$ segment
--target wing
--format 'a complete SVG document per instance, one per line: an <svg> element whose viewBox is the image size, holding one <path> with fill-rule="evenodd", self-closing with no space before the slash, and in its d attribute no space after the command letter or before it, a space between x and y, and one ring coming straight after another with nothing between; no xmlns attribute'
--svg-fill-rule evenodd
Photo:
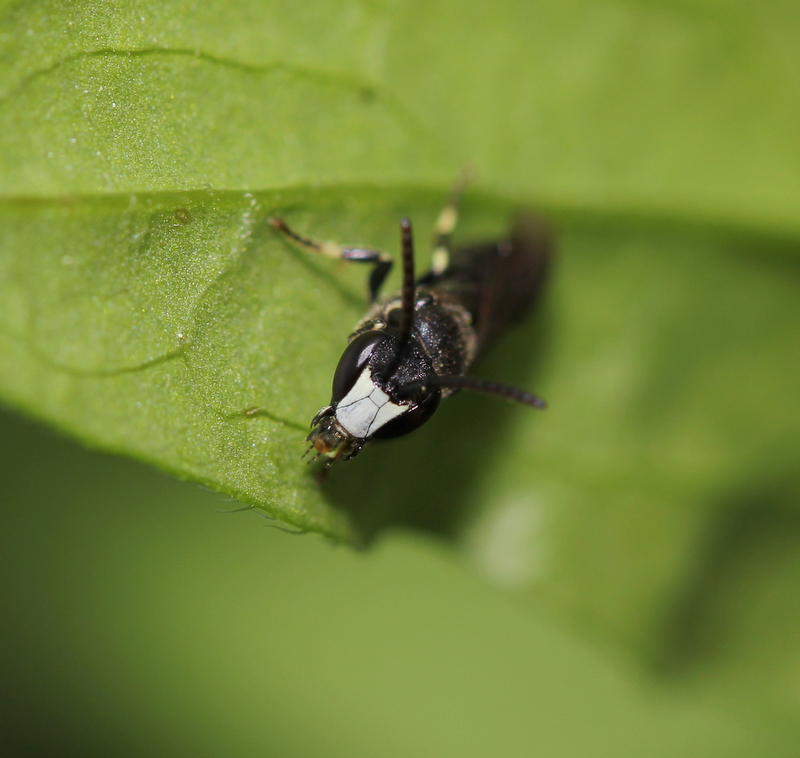
<svg viewBox="0 0 800 758"><path fill-rule="evenodd" d="M478 354L482 353L512 324L524 317L534 304L545 280L552 255L552 234L542 220L530 213L516 216L508 238L499 242L477 244L458 249L453 253L450 264L442 274L425 276L419 283L435 290L440 298L463 306L471 316L478 338Z"/></svg>

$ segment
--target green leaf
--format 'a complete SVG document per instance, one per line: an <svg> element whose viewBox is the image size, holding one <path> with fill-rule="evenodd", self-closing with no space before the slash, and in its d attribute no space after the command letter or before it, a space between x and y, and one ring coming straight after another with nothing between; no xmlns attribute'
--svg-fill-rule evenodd
<svg viewBox="0 0 800 758"><path fill-rule="evenodd" d="M355 543L368 541L390 525L412 525L454 540L492 578L634 648L665 672L690 673L714 665L741 683L764 682L776 709L796 710L794 643L798 491L800 466L797 242L800 193L800 55L796 44L800 11L788 5L503 1L495 3L324 4L206 3L195 12L178 3L123 4L110 13L99 3L6 5L0 23L0 387L4 400L102 449L131 455L260 507L286 523ZM469 162L478 168L479 183L465 202L460 238L500 234L515 207L535 204L559 224L558 267L539 317L512 335L480 368L480 374L530 387L551 401L545 415L469 396L449 400L431 424L405 441L372 447L319 488L300 459L306 425L328 396L331 372L363 305L364 274L289 248L264 221L277 211L308 235L396 250L397 218L406 213L415 220L420 248L450 181ZM771 606L760 599L771 585L786 589Z"/></svg>

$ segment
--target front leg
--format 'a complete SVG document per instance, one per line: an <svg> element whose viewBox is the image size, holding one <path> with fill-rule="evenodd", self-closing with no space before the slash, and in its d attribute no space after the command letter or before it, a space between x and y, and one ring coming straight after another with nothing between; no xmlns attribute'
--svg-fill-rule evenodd
<svg viewBox="0 0 800 758"><path fill-rule="evenodd" d="M279 217L271 217L268 221L271 226L297 245L329 257L344 260L373 264L374 268L370 275L368 283L369 294L371 302L375 302L382 286L391 270L393 263L391 256L385 252L368 248L348 247L342 246L329 242L322 242L305 237L295 232Z"/></svg>

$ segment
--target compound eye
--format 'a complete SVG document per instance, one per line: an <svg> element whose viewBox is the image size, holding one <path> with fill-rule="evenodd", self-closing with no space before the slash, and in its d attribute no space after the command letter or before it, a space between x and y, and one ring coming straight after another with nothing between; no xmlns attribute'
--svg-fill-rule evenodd
<svg viewBox="0 0 800 758"><path fill-rule="evenodd" d="M388 336L384 332L370 331L362 334L353 339L346 348L340 359L333 377L332 392L332 404L339 402L352 388L361 374L376 346Z"/></svg>
<svg viewBox="0 0 800 758"><path fill-rule="evenodd" d="M429 420L438 407L441 397L441 389L437 387L431 389L429 394L424 397L422 401L408 411L397 417L378 429L372 436L376 438L390 438L402 436L415 430Z"/></svg>

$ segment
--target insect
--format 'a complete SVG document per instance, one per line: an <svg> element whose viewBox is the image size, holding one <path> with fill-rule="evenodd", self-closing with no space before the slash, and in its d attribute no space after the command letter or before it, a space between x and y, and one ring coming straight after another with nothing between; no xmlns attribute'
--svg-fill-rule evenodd
<svg viewBox="0 0 800 758"><path fill-rule="evenodd" d="M451 238L458 218L458 201L464 186L455 187L436 224L432 270L416 279L412 227L407 217L400 221L403 279L401 292L380 300L377 295L392 267L392 258L385 252L366 248L341 246L309 239L293 231L280 217L269 218L270 225L294 243L326 256L374 265L368 281L372 306L351 335L333 376L331 401L314 416L308 437L309 449L328 458L327 464L355 457L371 439L398 437L417 429L430 419L442 399L461 389L484 391L540 409L547 405L540 397L511 386L465 375L473 363L509 325L521 318L534 302L544 280L552 248L550 235L544 224L531 214L517 216L506 240L451 249Z"/></svg>

